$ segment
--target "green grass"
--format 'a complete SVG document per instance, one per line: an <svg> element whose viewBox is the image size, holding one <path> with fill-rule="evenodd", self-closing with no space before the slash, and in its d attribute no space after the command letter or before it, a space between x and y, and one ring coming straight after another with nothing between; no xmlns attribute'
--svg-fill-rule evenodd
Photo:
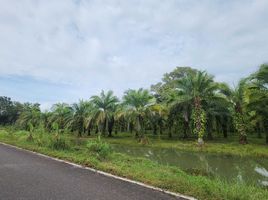
<svg viewBox="0 0 268 200"><path fill-rule="evenodd" d="M142 158L137 158L122 154L111 152L102 157L93 151L99 152L104 148L109 149L108 144L93 147L89 144L92 138L77 139L70 135L64 135L60 137L64 142L64 147L59 149L52 148L51 143L53 136L45 134L34 133L34 141L27 141L27 137L28 133L24 131L13 131L0 130L0 141L38 152L55 157L63 159L108 172L117 175L146 183L158 187L172 191L195 197L199 199L213 199L217 200L226 199L231 200L268 199L268 193L267 189L262 188L251 185L240 184L236 183L229 183L216 179L212 179L208 177L190 175L176 167L162 165L152 161ZM150 138L150 145L154 147L159 146L163 148L176 148L197 151L194 142L189 141L185 143L176 141L167 141L169 140L160 141ZM246 146L235 147L231 144L223 150L218 150L225 144L220 142L216 144L209 143L202 151L217 152L223 153L229 152L237 154L238 150ZM108 138L102 139L107 143L115 143L127 145L138 145L133 138L129 137L124 138L119 135L118 138ZM246 155L251 154L244 150L242 155Z"/></svg>

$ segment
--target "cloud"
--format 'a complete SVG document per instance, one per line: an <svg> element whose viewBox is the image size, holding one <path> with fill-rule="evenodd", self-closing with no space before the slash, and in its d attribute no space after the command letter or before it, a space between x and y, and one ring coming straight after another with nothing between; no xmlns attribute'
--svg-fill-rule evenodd
<svg viewBox="0 0 268 200"><path fill-rule="evenodd" d="M163 73L171 71L175 66L192 66L200 69L204 69L215 75L217 80L234 83L240 78L255 70L258 65L267 61L268 49L268 1L264 0L255 1L251 0L224 1L220 0L211 1L207 0L194 1L188 0L136 0L132 1L116 0L78 0L74 1L68 0L48 1L34 0L23 1L15 0L7 1L1 0L0 5L0 77L27 77L30 84L40 81L47 83L50 89L46 90L45 95L35 94L44 102L51 102L64 100L69 101L80 98L87 98L103 89L113 89L118 95L128 88L148 87L152 84L160 80ZM50 95L58 90L57 85L63 85L66 92L51 100ZM9 95L16 95L16 89L10 84L5 86L7 96L9 90L14 92ZM23 99L33 99L24 95ZM32 87L28 83L28 88Z"/></svg>

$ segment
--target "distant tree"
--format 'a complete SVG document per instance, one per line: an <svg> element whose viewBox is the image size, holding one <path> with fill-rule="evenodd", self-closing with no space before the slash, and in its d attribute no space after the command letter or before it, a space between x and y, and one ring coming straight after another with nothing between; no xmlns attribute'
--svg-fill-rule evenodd
<svg viewBox="0 0 268 200"><path fill-rule="evenodd" d="M1 96L0 99L0 125L13 124L17 119L22 109L22 104L21 104L17 102L13 102L10 97Z"/></svg>

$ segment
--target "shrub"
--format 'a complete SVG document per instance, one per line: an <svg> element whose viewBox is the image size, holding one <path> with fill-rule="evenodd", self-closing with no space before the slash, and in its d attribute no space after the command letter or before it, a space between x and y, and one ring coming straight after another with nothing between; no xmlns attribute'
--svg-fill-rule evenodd
<svg viewBox="0 0 268 200"><path fill-rule="evenodd" d="M88 150L92 153L95 153L96 154L98 158L106 158L112 151L112 150L109 144L106 143L101 141L102 140L89 140L87 144L87 146Z"/></svg>
<svg viewBox="0 0 268 200"><path fill-rule="evenodd" d="M49 147L56 150L65 150L69 148L69 147L65 139L66 138L64 138L57 136L56 137L52 137L49 144Z"/></svg>

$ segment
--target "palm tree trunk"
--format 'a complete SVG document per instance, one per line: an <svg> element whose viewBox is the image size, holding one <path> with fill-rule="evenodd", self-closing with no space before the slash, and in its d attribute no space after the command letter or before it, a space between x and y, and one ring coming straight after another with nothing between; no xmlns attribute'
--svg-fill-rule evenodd
<svg viewBox="0 0 268 200"><path fill-rule="evenodd" d="M223 133L224 138L227 138L228 136L228 135L227 131L228 133L227 129L227 125L225 124L222 125Z"/></svg>
<svg viewBox="0 0 268 200"><path fill-rule="evenodd" d="M112 132L114 124L114 119L112 116L111 120L108 121L108 137L112 137Z"/></svg>
<svg viewBox="0 0 268 200"><path fill-rule="evenodd" d="M259 122L257 122L256 126L256 130L258 134L258 138L262 138L261 131L261 126Z"/></svg>
<svg viewBox="0 0 268 200"><path fill-rule="evenodd" d="M105 136L107 123L106 124L107 121L105 117L103 124L102 125L102 135Z"/></svg>
<svg viewBox="0 0 268 200"><path fill-rule="evenodd" d="M268 120L266 119L265 118L264 125L264 130L266 134L266 143L268 146Z"/></svg>
<svg viewBox="0 0 268 200"><path fill-rule="evenodd" d="M155 123L153 126L153 134L156 135L157 135L157 127Z"/></svg>
<svg viewBox="0 0 268 200"><path fill-rule="evenodd" d="M186 139L188 138L187 129L188 131L189 125L188 123L185 119L183 123L184 127L183 134L183 138Z"/></svg>
<svg viewBox="0 0 268 200"><path fill-rule="evenodd" d="M131 131L130 130L130 124L131 123L127 122L127 132Z"/></svg>
<svg viewBox="0 0 268 200"><path fill-rule="evenodd" d="M204 143L203 138L203 132L202 132L204 128L204 123L202 121L202 114L203 114L202 112L201 101L200 97L196 96L194 100L195 116L194 122L195 126L195 131L198 135L198 143L201 147Z"/></svg>
<svg viewBox="0 0 268 200"><path fill-rule="evenodd" d="M208 135L207 136L208 140L212 140L213 139L212 132L212 121L211 117L207 117L210 119L207 121L207 131Z"/></svg>
<svg viewBox="0 0 268 200"><path fill-rule="evenodd" d="M133 131L133 124L131 122L130 127L130 132L132 135Z"/></svg>
<svg viewBox="0 0 268 200"><path fill-rule="evenodd" d="M244 121L242 108L238 103L235 107L236 116L235 117L236 129L238 132L240 136L239 137L239 143L242 144L247 144L248 142L247 143L247 138L245 126L245 122Z"/></svg>
<svg viewBox="0 0 268 200"><path fill-rule="evenodd" d="M82 137L82 134L80 130L78 132L78 137Z"/></svg>
<svg viewBox="0 0 268 200"><path fill-rule="evenodd" d="M172 127L173 126L169 125L168 130L168 134L169 138L172 138Z"/></svg>
<svg viewBox="0 0 268 200"><path fill-rule="evenodd" d="M161 120L159 123L159 130L161 136L163 133L163 124Z"/></svg>
<svg viewBox="0 0 268 200"><path fill-rule="evenodd" d="M141 127L140 116L138 116L137 119L136 129L138 134L139 135L141 131Z"/></svg>
<svg viewBox="0 0 268 200"><path fill-rule="evenodd" d="M212 131L210 127L207 127L208 136L208 140L213 140Z"/></svg>

